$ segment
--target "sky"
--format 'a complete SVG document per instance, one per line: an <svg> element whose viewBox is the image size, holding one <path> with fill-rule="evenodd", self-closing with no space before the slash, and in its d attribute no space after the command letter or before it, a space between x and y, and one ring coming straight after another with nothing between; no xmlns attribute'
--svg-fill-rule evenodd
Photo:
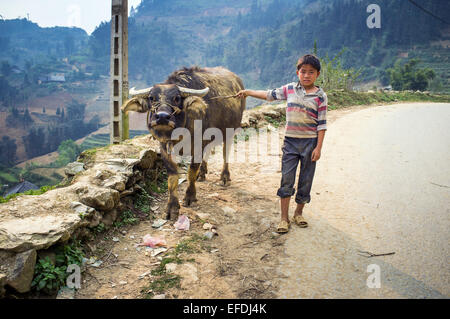
<svg viewBox="0 0 450 319"><path fill-rule="evenodd" d="M101 22L110 20L111 16L111 0L0 0L0 15L5 19L25 18L29 17L32 22L38 23L39 26L44 27L63 26L70 27L74 26L82 28L90 35ZM142 0L128 0L129 11L132 5L135 9Z"/></svg>

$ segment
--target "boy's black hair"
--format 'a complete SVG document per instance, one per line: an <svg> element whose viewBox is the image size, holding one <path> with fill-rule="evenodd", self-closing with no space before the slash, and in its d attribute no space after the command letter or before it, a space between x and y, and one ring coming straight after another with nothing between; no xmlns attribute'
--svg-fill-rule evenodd
<svg viewBox="0 0 450 319"><path fill-rule="evenodd" d="M319 72L320 72L321 68L321 65L319 60L316 56L309 54L303 55L305 56L300 57L297 63L297 72L303 65L307 64L310 65Z"/></svg>

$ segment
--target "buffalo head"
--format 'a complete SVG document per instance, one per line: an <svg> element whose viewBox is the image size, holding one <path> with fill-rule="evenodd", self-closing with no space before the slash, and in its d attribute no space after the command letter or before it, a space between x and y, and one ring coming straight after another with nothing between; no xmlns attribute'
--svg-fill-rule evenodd
<svg viewBox="0 0 450 319"><path fill-rule="evenodd" d="M133 88L130 90L129 94L134 97L125 102L122 107L122 111L126 113L132 111L144 113L150 111L148 119L148 128L154 137L162 142L170 139L173 129L185 126L186 118L186 106L185 99L192 96L204 97L209 91L208 87L202 90L197 90L181 87L174 84L159 84L152 87L138 91Z"/></svg>

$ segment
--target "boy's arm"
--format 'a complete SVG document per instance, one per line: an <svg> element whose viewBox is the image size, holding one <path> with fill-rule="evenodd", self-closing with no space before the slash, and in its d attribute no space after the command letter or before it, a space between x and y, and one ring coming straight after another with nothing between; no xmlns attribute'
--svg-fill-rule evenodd
<svg viewBox="0 0 450 319"><path fill-rule="evenodd" d="M324 94L323 100L319 106L318 111L318 124L319 124L317 128L318 130L317 145L315 149L314 150L313 149L311 161L316 161L320 159L322 147L326 129L327 129L326 118L328 104L328 100L326 94Z"/></svg>
<svg viewBox="0 0 450 319"><path fill-rule="evenodd" d="M239 97L244 98L248 96L261 99L266 100L267 95L267 91L261 90L242 90L237 93L238 98Z"/></svg>
<svg viewBox="0 0 450 319"><path fill-rule="evenodd" d="M284 86L279 88L271 90L247 90L249 89L239 91L237 94L238 97L244 98L248 96L265 100L271 102L275 100L286 100L287 98L287 86Z"/></svg>
<svg viewBox="0 0 450 319"><path fill-rule="evenodd" d="M317 161L320 159L321 155L321 151L326 130L321 130L319 131L318 132L318 137L317 144L315 148L312 153L311 158L312 161Z"/></svg>

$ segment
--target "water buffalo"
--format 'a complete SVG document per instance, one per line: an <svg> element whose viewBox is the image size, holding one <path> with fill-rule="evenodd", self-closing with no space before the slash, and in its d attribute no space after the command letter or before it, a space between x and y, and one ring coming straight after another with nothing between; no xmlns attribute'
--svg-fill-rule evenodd
<svg viewBox="0 0 450 319"><path fill-rule="evenodd" d="M202 136L207 128L217 128L222 134L223 139L218 142L225 141L229 131L240 127L243 112L245 108L245 99L235 98L223 98L234 95L244 88L242 80L232 72L222 67L206 68L193 67L181 69L172 73L164 83L138 91L131 89L130 93L133 97L122 105L122 111L149 112L148 123L148 128L152 135L160 142L162 158L168 173L168 185L169 195L166 219L175 220L178 216L180 207L177 193L178 183L178 175L177 166L171 155L171 150L176 148L177 144L181 142L185 136L176 138L171 135L176 128L185 128L189 131L191 154L182 155L193 155L188 171L188 184L183 205L188 206L193 202L197 200L195 183L197 179L204 180L207 172L207 165L206 161L209 154L206 150L206 146L211 142L202 138L194 146L195 134ZM230 180L227 154L231 143L223 143L224 164L221 174L221 180L224 185L228 185ZM194 160L194 152L200 151L200 160ZM190 143L185 139L182 143ZM217 141L217 135L213 141Z"/></svg>

